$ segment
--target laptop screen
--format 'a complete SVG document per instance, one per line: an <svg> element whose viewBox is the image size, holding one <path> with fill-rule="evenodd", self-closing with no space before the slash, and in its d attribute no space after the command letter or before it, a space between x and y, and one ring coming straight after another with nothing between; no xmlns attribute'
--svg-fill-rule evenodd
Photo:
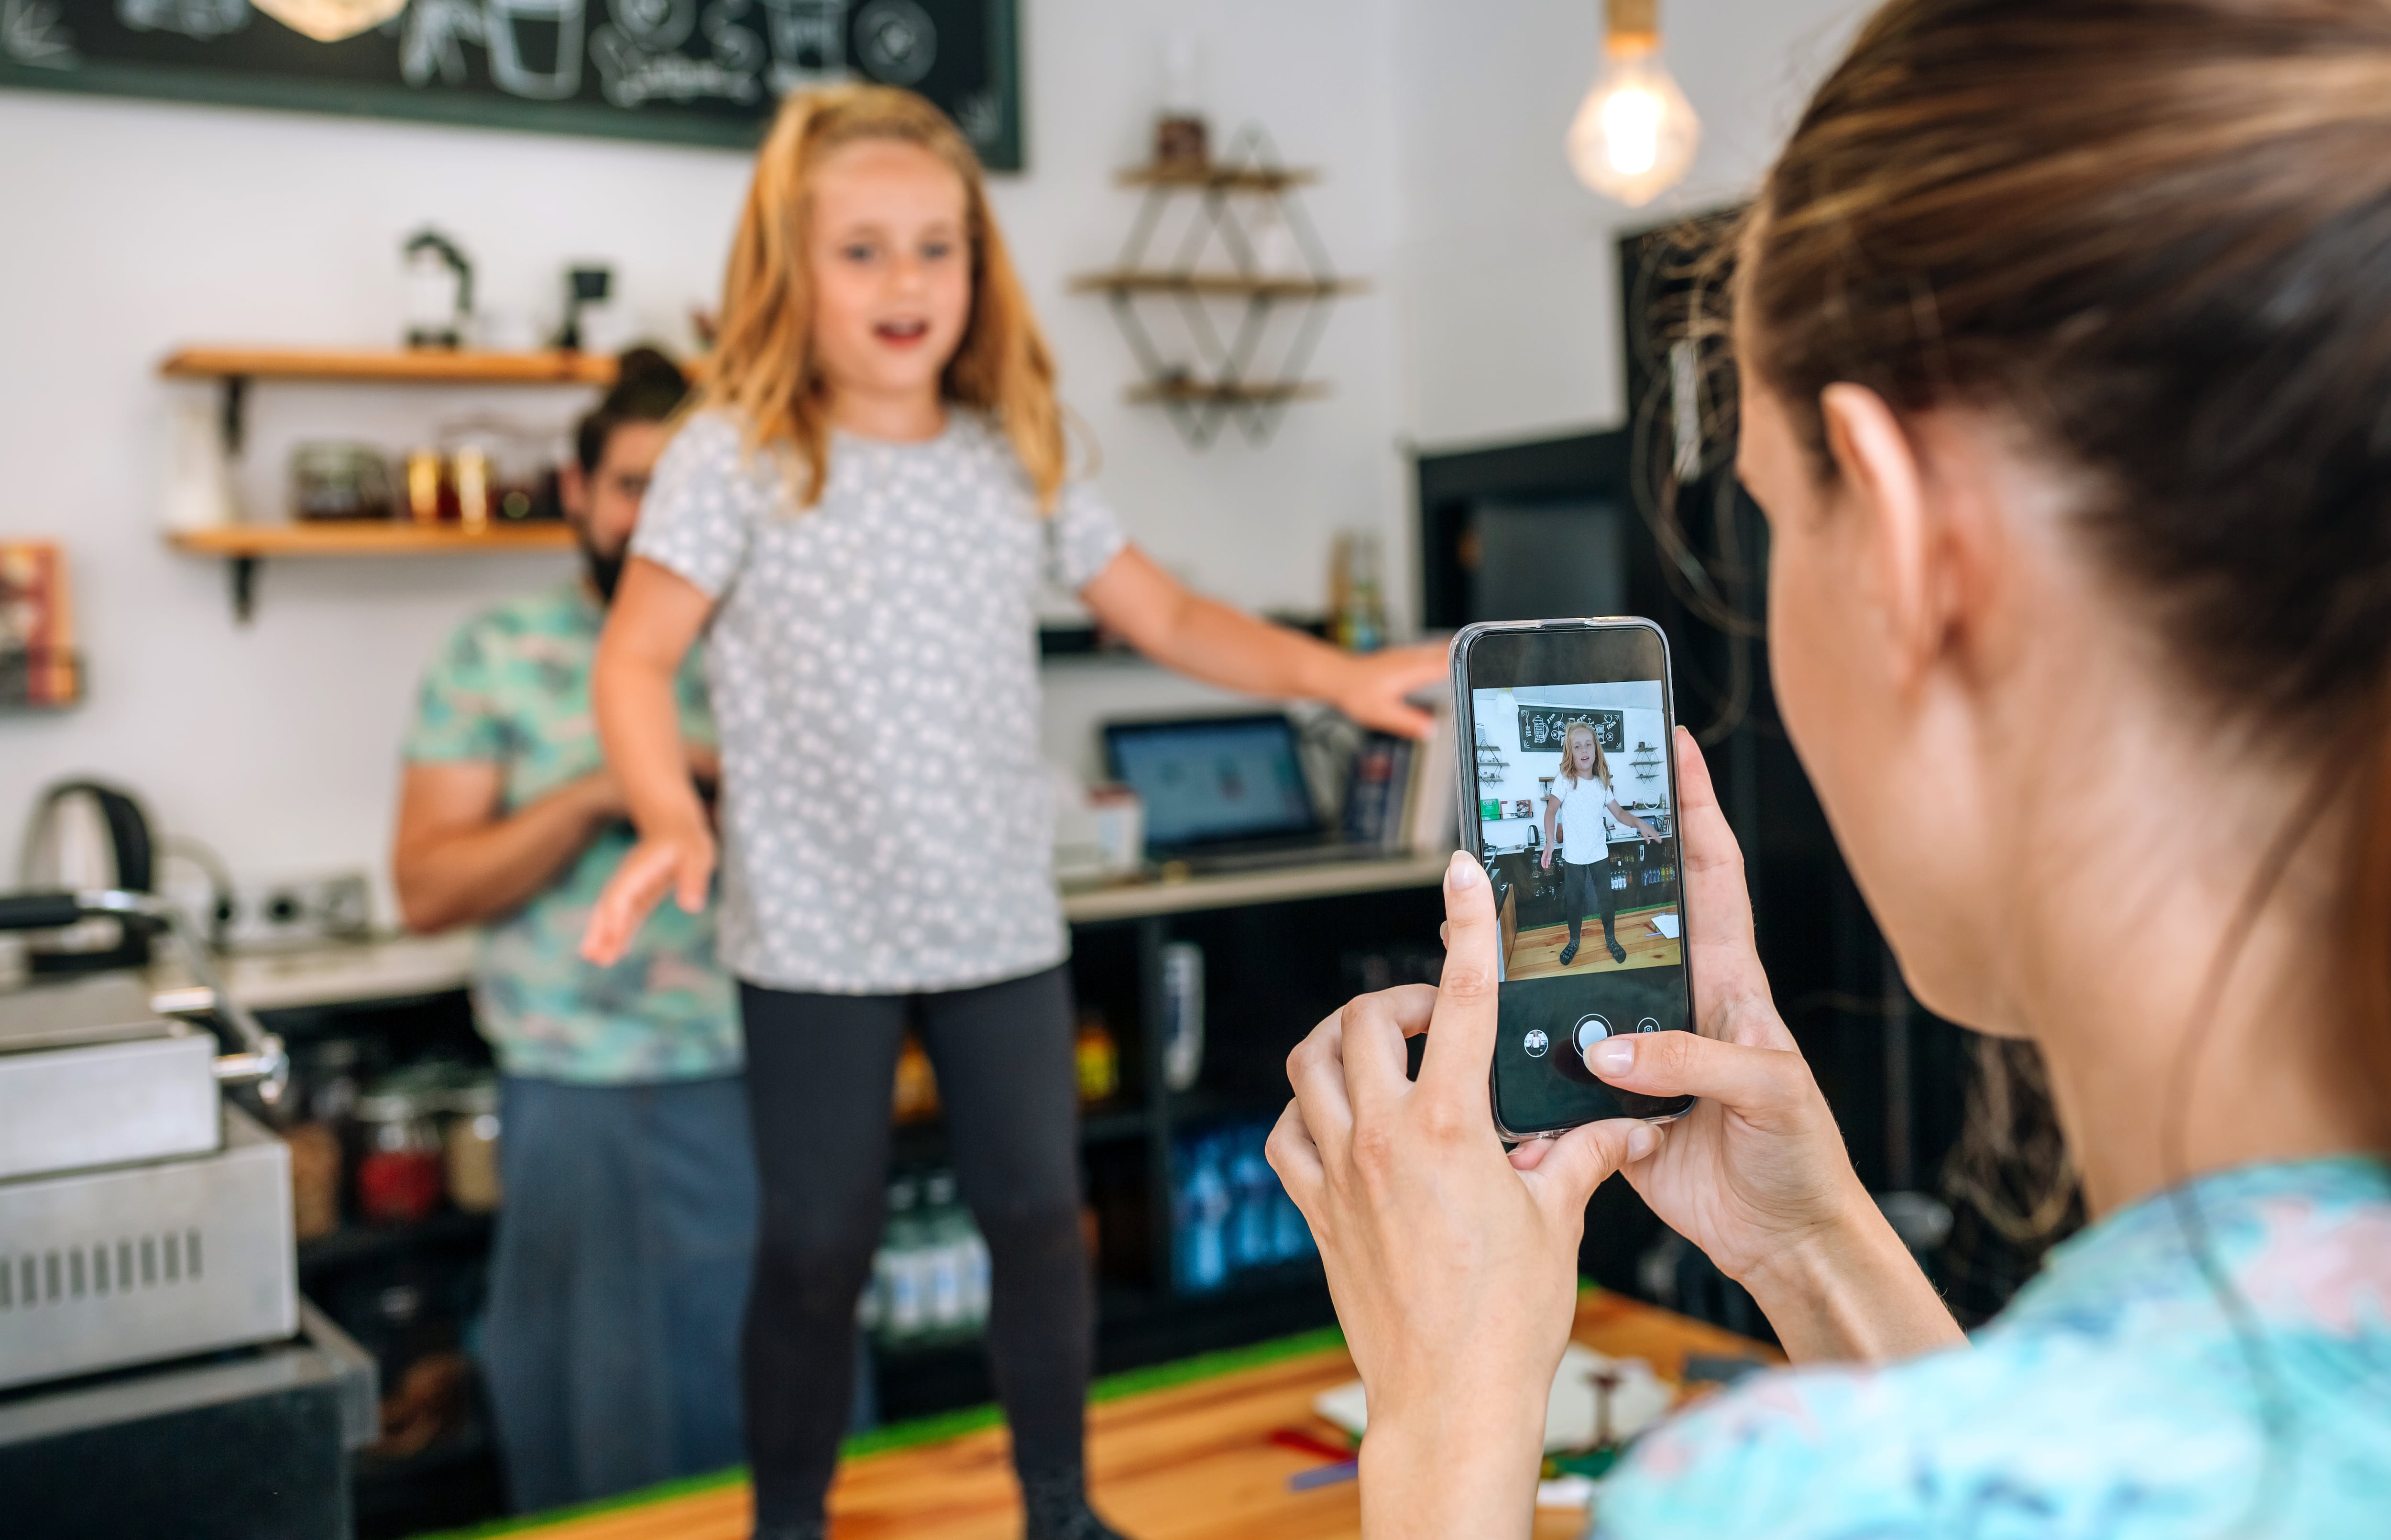
<svg viewBox="0 0 2391 1540"><path fill-rule="evenodd" d="M1106 724L1105 731L1112 774L1131 788L1144 802L1146 843L1150 850L1164 851L1228 841L1315 835L1320 827L1299 758L1292 722L1283 715Z"/></svg>

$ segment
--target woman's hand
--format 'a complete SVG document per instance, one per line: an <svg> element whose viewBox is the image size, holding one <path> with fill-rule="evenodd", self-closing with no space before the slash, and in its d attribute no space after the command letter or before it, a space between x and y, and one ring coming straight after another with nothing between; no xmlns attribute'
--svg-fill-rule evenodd
<svg viewBox="0 0 2391 1540"><path fill-rule="evenodd" d="M608 966L619 961L641 924L666 894L674 892L682 910L694 914L704 908L717 859L716 840L702 821L642 837L609 880L593 908L580 948L581 956L591 963Z"/></svg>
<svg viewBox="0 0 2391 1540"><path fill-rule="evenodd" d="M1296 1096L1269 1139L1268 1156L1319 1241L1338 1314L1367 1391L1369 1425L1362 1457L1364 1531L1367 1537L1529 1534L1547 1395L1572 1323L1584 1207L1593 1189L1621 1160L1648 1152L1659 1137L1645 1123L1607 1122L1520 1147L1532 1158L1507 1158L1493 1125L1487 1085L1494 1042L1500 928L1484 872L1466 854L1454 856L1444 879L1450 948L1439 989L1414 986L1360 997L1318 1026L1287 1060ZM1418 1081L1407 1081L1404 1037L1428 1031Z"/></svg>
<svg viewBox="0 0 2391 1540"><path fill-rule="evenodd" d="M1660 1217L1753 1292L1792 1358L1889 1358L1959 1342L1958 1327L1856 1177L1831 1113L1776 1008L1756 954L1740 852L1724 819L1700 751L1682 728L1675 741L1688 951L1699 1031L1617 1035L1593 1045L1588 1067L1609 1084L1649 1095L1700 1097L1687 1117L1661 1129L1658 1151L1622 1169Z"/></svg>
<svg viewBox="0 0 2391 1540"><path fill-rule="evenodd" d="M1356 723L1411 738L1424 738L1433 726L1433 716L1408 703L1404 697L1429 685L1445 681L1449 677L1448 651L1443 645L1419 644L1359 654L1342 654L1337 681L1324 696Z"/></svg>

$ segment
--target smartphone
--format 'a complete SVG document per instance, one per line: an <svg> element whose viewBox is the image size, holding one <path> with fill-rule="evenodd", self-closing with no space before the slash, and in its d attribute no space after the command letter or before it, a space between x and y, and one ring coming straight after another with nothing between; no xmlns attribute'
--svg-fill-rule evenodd
<svg viewBox="0 0 2391 1540"><path fill-rule="evenodd" d="M1468 625L1451 644L1460 764L1461 842L1490 874L1501 933L1498 1037L1491 1078L1497 1129L1510 1141L1551 1135L1590 1121L1623 1117L1661 1120L1683 1115L1694 1099L1654 1097L1611 1089L1584 1066L1583 1050L1609 1034L1691 1029L1693 1021L1678 840L1673 680L1666 636L1654 622L1634 616Z"/></svg>

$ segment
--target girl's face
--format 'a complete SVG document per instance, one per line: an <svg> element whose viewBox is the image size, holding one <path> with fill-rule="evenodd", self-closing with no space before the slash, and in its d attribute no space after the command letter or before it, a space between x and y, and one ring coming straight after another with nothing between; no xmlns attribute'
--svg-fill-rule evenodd
<svg viewBox="0 0 2391 1540"><path fill-rule="evenodd" d="M808 258L814 291L813 341L820 368L832 392L894 399L937 395L944 368L961 343L973 303L966 191L959 174L929 150L899 140L863 140L832 151L815 167L811 193Z"/></svg>
<svg viewBox="0 0 2391 1540"><path fill-rule="evenodd" d="M1590 735L1582 731L1571 734L1570 740L1575 767L1581 778L1592 777L1595 770L1595 744Z"/></svg>

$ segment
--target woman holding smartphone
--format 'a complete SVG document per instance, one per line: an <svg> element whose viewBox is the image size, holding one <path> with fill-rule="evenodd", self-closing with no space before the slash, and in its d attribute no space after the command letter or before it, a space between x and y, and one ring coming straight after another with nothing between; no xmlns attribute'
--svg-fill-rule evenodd
<svg viewBox="0 0 2391 1540"><path fill-rule="evenodd" d="M1565 727L1561 766L1545 797L1543 869L1550 871L1557 848L1563 866L1563 898L1568 915L1568 941L1557 957L1562 967L1572 964L1579 951L1583 919L1589 910L1599 907L1608 949L1615 964L1624 964L1627 953L1616 936L1616 899L1610 882L1611 872L1608 834L1610 819L1634 829L1648 842L1658 842L1663 837L1647 822L1618 803L1598 733L1591 723L1574 719Z"/></svg>
<svg viewBox="0 0 2391 1540"><path fill-rule="evenodd" d="M1733 328L1741 393L1739 472L1769 516L1771 669L1785 725L1912 990L1938 1016L2040 1049L2091 1221L1970 1345L1865 1193L1756 962L1738 854L1690 741L1676 740L1698 1033L1611 1036L1586 1057L1614 1087L1703 1098L1675 1124L1598 1123L1505 1153L1486 1117L1496 926L1481 873L1461 861L1448 874L1449 954L1442 985L1358 999L1298 1049L1271 1158L1312 1223L1371 1405L1361 1475L1365 1535L1528 1535L1546 1391L1569 1331L1585 1197L1613 1170L1755 1296L1797 1367L1751 1380L1648 1434L1596 1499L1601 1536L2380 1536L2391 1508L2391 6L2375 0L1894 0L1865 26L1771 170L1735 253ZM1427 1029L1424 1068L1406 1081L1402 1036ZM2067 795L2049 795L2052 745L2065 745Z"/></svg>

